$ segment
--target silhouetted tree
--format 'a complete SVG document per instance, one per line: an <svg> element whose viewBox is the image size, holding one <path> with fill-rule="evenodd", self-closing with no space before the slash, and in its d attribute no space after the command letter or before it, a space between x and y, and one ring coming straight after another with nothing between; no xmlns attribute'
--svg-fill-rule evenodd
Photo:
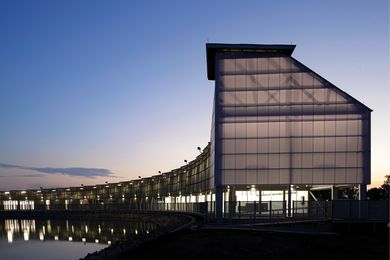
<svg viewBox="0 0 390 260"><path fill-rule="evenodd" d="M378 188L373 188L369 190L368 189L367 196L370 200L389 200L390 188L390 175L385 175L385 180L383 184Z"/></svg>
<svg viewBox="0 0 390 260"><path fill-rule="evenodd" d="M390 193L390 175L385 175L385 180L383 184L382 183L381 187L385 192L386 199L389 199Z"/></svg>

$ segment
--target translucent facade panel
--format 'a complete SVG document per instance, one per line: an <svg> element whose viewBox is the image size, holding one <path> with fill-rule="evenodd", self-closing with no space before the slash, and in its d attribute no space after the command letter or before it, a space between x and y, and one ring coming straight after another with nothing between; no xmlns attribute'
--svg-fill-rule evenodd
<svg viewBox="0 0 390 260"><path fill-rule="evenodd" d="M347 153L346 156L347 156L346 161L346 167L358 167L358 154L353 152L351 153Z"/></svg>
<svg viewBox="0 0 390 260"><path fill-rule="evenodd" d="M346 181L352 183L358 182L357 181L357 168L347 168L346 171Z"/></svg>
<svg viewBox="0 0 390 260"><path fill-rule="evenodd" d="M313 154L311 153L304 153L300 155L302 156L302 158L301 163L302 161L302 168L313 168Z"/></svg>
<svg viewBox="0 0 390 260"><path fill-rule="evenodd" d="M290 171L287 169L280 169L279 172L279 184L289 184L290 175Z"/></svg>
<svg viewBox="0 0 390 260"><path fill-rule="evenodd" d="M236 94L233 92L223 92L221 96L222 101L223 99L224 104L231 105L235 105L236 101Z"/></svg>
<svg viewBox="0 0 390 260"><path fill-rule="evenodd" d="M290 138L291 148L291 152L299 153L302 152L302 138L290 137L289 140Z"/></svg>
<svg viewBox="0 0 390 260"><path fill-rule="evenodd" d="M325 137L324 140L324 151L327 152L334 152L336 149L336 139L333 137Z"/></svg>
<svg viewBox="0 0 390 260"><path fill-rule="evenodd" d="M230 183L235 184L235 171L229 170L224 170L223 179L224 183Z"/></svg>
<svg viewBox="0 0 390 260"><path fill-rule="evenodd" d="M292 182L296 184L301 184L302 182L302 170L300 169L293 169L292 172Z"/></svg>
<svg viewBox="0 0 390 260"><path fill-rule="evenodd" d="M287 169L285 168L290 168L290 155L288 154L280 154L279 161L279 167L282 168Z"/></svg>
<svg viewBox="0 0 390 260"><path fill-rule="evenodd" d="M255 170L249 170L246 172L247 184L257 184L258 180L257 179L257 171Z"/></svg>
<svg viewBox="0 0 390 260"><path fill-rule="evenodd" d="M258 170L258 179L257 177L258 183L268 184L268 170Z"/></svg>
<svg viewBox="0 0 390 260"><path fill-rule="evenodd" d="M235 124L229 123L225 123L224 125L223 123L222 130L222 136L226 138L234 138L235 136Z"/></svg>
<svg viewBox="0 0 390 260"><path fill-rule="evenodd" d="M316 168L320 168L324 167L324 153L314 153L313 156L313 167Z"/></svg>
<svg viewBox="0 0 390 260"><path fill-rule="evenodd" d="M287 153L292 152L292 142L291 138L280 138L279 141L279 149L281 153Z"/></svg>
<svg viewBox="0 0 390 260"><path fill-rule="evenodd" d="M293 154L291 157L291 167L295 169L303 168L302 167L302 154L298 153L297 154Z"/></svg>
<svg viewBox="0 0 390 260"><path fill-rule="evenodd" d="M310 138L306 137L301 139L302 141L302 152L313 152L314 145L314 141L313 138Z"/></svg>
<svg viewBox="0 0 390 260"><path fill-rule="evenodd" d="M279 130L280 128L279 123L275 122L272 122L268 123L268 133L269 133L268 137L279 137Z"/></svg>
<svg viewBox="0 0 390 260"><path fill-rule="evenodd" d="M259 154L258 157L257 164L259 169L266 169L270 168L269 165L269 155L267 154Z"/></svg>
<svg viewBox="0 0 390 260"><path fill-rule="evenodd" d="M255 155L258 151L258 140L256 139L247 139L246 142L247 142L246 145L247 153L251 153L251 154L255 153Z"/></svg>
<svg viewBox="0 0 390 260"><path fill-rule="evenodd" d="M271 139L269 139L269 148L268 152L271 153L279 153L280 149L279 148L279 139L275 138Z"/></svg>
<svg viewBox="0 0 390 260"><path fill-rule="evenodd" d="M246 172L243 170L236 170L236 174L235 176L236 180L235 184L245 184L247 183L246 176Z"/></svg>
<svg viewBox="0 0 390 260"><path fill-rule="evenodd" d="M236 139L235 142L235 152L238 153L243 154L241 153L246 153L246 144L247 140L245 139Z"/></svg>
<svg viewBox="0 0 390 260"><path fill-rule="evenodd" d="M280 182L279 169L270 169L268 172L268 184L279 184Z"/></svg>
<svg viewBox="0 0 390 260"><path fill-rule="evenodd" d="M258 92L256 91L247 91L246 94L246 104L249 105L253 105L257 104L258 100Z"/></svg>
<svg viewBox="0 0 390 260"><path fill-rule="evenodd" d="M314 121L313 124L313 135L316 136L324 136L325 134L324 121Z"/></svg>
<svg viewBox="0 0 390 260"><path fill-rule="evenodd" d="M224 154L234 154L235 152L235 140L233 139L227 139L222 141L222 150Z"/></svg>
<svg viewBox="0 0 390 260"><path fill-rule="evenodd" d="M370 148L369 135L370 113L368 109L296 60L288 56L278 55L267 56L263 53L219 52L216 56L217 61L216 76L216 86L217 92L215 101L216 117L214 123L216 127L216 141L220 147L219 160L222 168L223 184L340 184L369 183L369 154Z"/></svg>
<svg viewBox="0 0 390 260"><path fill-rule="evenodd" d="M356 172L357 176L356 174L357 178L357 182L358 182L362 179L364 178L364 168L357 168L357 174Z"/></svg>
<svg viewBox="0 0 390 260"><path fill-rule="evenodd" d="M338 167L345 167L347 163L347 158L346 153L337 153L335 160L335 166Z"/></svg>
<svg viewBox="0 0 390 260"><path fill-rule="evenodd" d="M268 75L266 74L259 74L258 76L257 74L257 78L258 88L260 89L264 89L268 88ZM261 94L261 92L258 93ZM262 96L266 97L263 95L262 95Z"/></svg>
<svg viewBox="0 0 390 260"><path fill-rule="evenodd" d="M279 167L279 155L277 154L269 154L269 168L272 169L278 169Z"/></svg>
<svg viewBox="0 0 390 260"><path fill-rule="evenodd" d="M236 168L235 161L235 155L224 155L223 158L223 168L226 169L234 169Z"/></svg>
<svg viewBox="0 0 390 260"><path fill-rule="evenodd" d="M235 72L236 60L234 59L222 59L224 60L220 60L220 64L221 68L224 73L230 73L234 74Z"/></svg>
<svg viewBox="0 0 390 260"><path fill-rule="evenodd" d="M269 151L269 140L267 139L258 139L258 153L268 153Z"/></svg>
<svg viewBox="0 0 390 260"><path fill-rule="evenodd" d="M236 155L235 158L236 162L235 167L237 169L243 169L247 168L246 159L247 156L243 155Z"/></svg>
<svg viewBox="0 0 390 260"><path fill-rule="evenodd" d="M267 75L269 71L269 61L268 59L258 58L257 61L257 69L258 75L263 75L267 76Z"/></svg>
<svg viewBox="0 0 390 260"><path fill-rule="evenodd" d="M325 168L324 171L324 184L331 184L335 182L334 177L334 169L330 168Z"/></svg>
<svg viewBox="0 0 390 260"><path fill-rule="evenodd" d="M223 75L225 76L221 76L221 83L220 88L226 90L234 90L235 88L235 76L233 75Z"/></svg>
<svg viewBox="0 0 390 260"><path fill-rule="evenodd" d="M257 155L256 155L251 154L246 156L247 162L246 160L246 165L248 169L256 169L258 168L257 161Z"/></svg>
<svg viewBox="0 0 390 260"><path fill-rule="evenodd" d="M323 169L314 169L313 172L313 183L323 183Z"/></svg>
<svg viewBox="0 0 390 260"><path fill-rule="evenodd" d="M347 133L347 122L345 121L337 121L336 124L336 135L339 136L345 136Z"/></svg>
<svg viewBox="0 0 390 260"><path fill-rule="evenodd" d="M350 120L346 122L347 124L347 135L359 135L363 134L361 132L359 121L355 120Z"/></svg>
<svg viewBox="0 0 390 260"><path fill-rule="evenodd" d="M242 98L245 94L246 93L242 91L246 89L246 76L245 74L243 75L236 74L235 79L235 87L236 93L240 93L239 94Z"/></svg>
<svg viewBox="0 0 390 260"><path fill-rule="evenodd" d="M246 125L247 135L245 135L249 138L256 138L257 136L257 123L246 123Z"/></svg>
<svg viewBox="0 0 390 260"><path fill-rule="evenodd" d="M346 183L346 169L344 168L336 168L335 171L335 182L338 183Z"/></svg>
<svg viewBox="0 0 390 260"><path fill-rule="evenodd" d="M235 124L236 136L234 137L239 138L244 138L248 137L246 135L246 124L244 123L237 123Z"/></svg>
<svg viewBox="0 0 390 260"><path fill-rule="evenodd" d="M302 180L301 183L308 184L309 184L313 183L313 170L311 169L302 169L301 180Z"/></svg>

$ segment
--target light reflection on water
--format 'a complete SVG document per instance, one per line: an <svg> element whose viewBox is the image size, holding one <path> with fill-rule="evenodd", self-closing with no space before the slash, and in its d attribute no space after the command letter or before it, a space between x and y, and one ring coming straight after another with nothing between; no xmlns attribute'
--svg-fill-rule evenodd
<svg viewBox="0 0 390 260"><path fill-rule="evenodd" d="M68 219L0 219L0 259L51 259L54 257L56 259L77 259L95 251L97 251L118 241L122 241L141 234L147 234L154 229L154 225L150 223L121 221L106 221L96 220L84 221ZM70 252L75 253L70 256ZM51 255L53 252L55 256Z"/></svg>

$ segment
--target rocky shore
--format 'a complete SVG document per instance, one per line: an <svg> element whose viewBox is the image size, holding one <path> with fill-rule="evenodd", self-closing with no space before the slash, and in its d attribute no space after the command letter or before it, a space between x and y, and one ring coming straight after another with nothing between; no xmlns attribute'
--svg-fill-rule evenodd
<svg viewBox="0 0 390 260"><path fill-rule="evenodd" d="M184 214L162 213L133 213L130 215L113 216L117 219L120 218L124 221L140 221L153 223L156 227L155 229L146 234L141 234L136 236L132 235L129 235L126 241L118 242L97 252L90 253L81 260L92 260L123 259L133 250L137 249L145 244L159 239L167 235L172 234L190 227L190 226L195 224L196 220L193 216Z"/></svg>

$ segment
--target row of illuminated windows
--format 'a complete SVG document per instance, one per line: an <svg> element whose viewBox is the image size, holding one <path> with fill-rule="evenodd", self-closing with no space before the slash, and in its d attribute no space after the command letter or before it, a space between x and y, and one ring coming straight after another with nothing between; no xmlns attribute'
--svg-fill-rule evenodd
<svg viewBox="0 0 390 260"><path fill-rule="evenodd" d="M280 90L269 90L247 91L227 91L220 92L220 100L222 105L239 105L272 104L280 104L278 103L287 104L299 104L303 103L312 104L322 104L345 103L349 101L339 95L332 89L327 89L321 88L319 89L302 89Z"/></svg>
<svg viewBox="0 0 390 260"><path fill-rule="evenodd" d="M282 136L280 137L295 136L334 136L357 135L362 135L362 124L361 120L351 120L327 121L315 121L293 122L272 122L250 123L222 123L222 138L245 138L268 137L275 137Z"/></svg>
<svg viewBox="0 0 390 260"><path fill-rule="evenodd" d="M349 167L363 167L363 153L351 152L347 153L319 153L289 154L266 154L228 155L222 155L222 169L261 169L284 168L326 168Z"/></svg>
<svg viewBox="0 0 390 260"><path fill-rule="evenodd" d="M362 168L338 168L336 169L294 169L290 171L288 170L260 170L256 171L252 170L224 170L222 173L222 181L224 185L247 184L321 184L334 184L338 183L340 184L349 183L349 184L362 182L363 170ZM291 176L291 182L289 181Z"/></svg>
<svg viewBox="0 0 390 260"><path fill-rule="evenodd" d="M161 187L157 189L141 189L137 190L129 191L130 194L134 194L147 192L162 193L165 191L172 192L178 191L195 190L202 190L205 188L204 187L208 186L209 181L203 181L205 182L201 182L194 184L179 183L177 184L166 186Z"/></svg>
<svg viewBox="0 0 390 260"><path fill-rule="evenodd" d="M141 190L148 191L156 191L160 189L177 190L184 187L201 187L205 185L209 182L210 175L208 169L200 174L186 177L187 176L183 176L176 178L175 177L175 182L172 182L159 185L151 186L147 186L141 187L137 189L129 190L131 192L136 192Z"/></svg>
<svg viewBox="0 0 390 260"><path fill-rule="evenodd" d="M186 186L207 185L209 178L210 178L208 169L198 174L190 177L179 178L175 178L176 182L166 183L168 182L160 183L157 182L153 184L143 184L140 186L135 185L118 187L114 188L102 188L90 190L80 191L61 191L45 193L38 193L28 194L29 197L33 196L40 197L42 196L55 198L58 197L64 197L83 198L84 196L97 195L119 194L139 192L142 191L156 191L162 189L169 189L173 187ZM14 195L23 197L28 195L22 194L23 195L15 194Z"/></svg>
<svg viewBox="0 0 390 260"><path fill-rule="evenodd" d="M207 169L194 175L189 175L185 174L181 175L177 175L176 177L172 178L170 178L169 182L165 184L165 183L161 185L171 185L184 182L191 182L192 180L196 180L194 181L199 182L207 180L209 177L209 169Z"/></svg>
<svg viewBox="0 0 390 260"><path fill-rule="evenodd" d="M285 138L252 139L222 139L222 154L251 153L290 153L301 152L328 152L357 151L361 151L364 149L362 136L346 136L342 137L315 137L299 138L295 137Z"/></svg>

